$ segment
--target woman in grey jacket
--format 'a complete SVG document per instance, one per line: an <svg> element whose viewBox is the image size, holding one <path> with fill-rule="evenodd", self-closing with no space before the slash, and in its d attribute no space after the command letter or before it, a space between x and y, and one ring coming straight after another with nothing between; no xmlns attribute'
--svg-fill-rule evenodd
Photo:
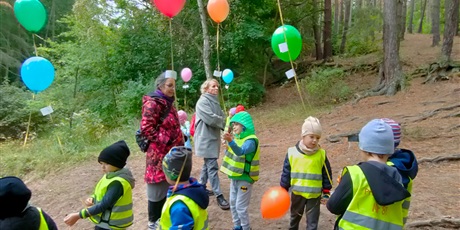
<svg viewBox="0 0 460 230"><path fill-rule="evenodd" d="M220 189L220 183L218 175L218 161L220 150L220 144L221 130L224 130L225 124L225 120L224 113L221 108L218 97L219 87L219 83L214 78L206 81L201 85L201 95L196 105L196 115L194 141L195 151L196 155L204 158L204 163L200 175L199 182L204 185L206 185L209 178L212 190L208 195L216 195L218 206L224 210L229 210L229 204L223 195Z"/></svg>

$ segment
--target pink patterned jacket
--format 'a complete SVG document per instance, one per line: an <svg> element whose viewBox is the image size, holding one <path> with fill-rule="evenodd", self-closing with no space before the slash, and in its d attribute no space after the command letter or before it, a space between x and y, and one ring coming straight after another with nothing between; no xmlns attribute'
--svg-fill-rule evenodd
<svg viewBox="0 0 460 230"><path fill-rule="evenodd" d="M146 136L150 141L149 147L146 153L146 167L144 179L146 183L158 183L166 180L165 175L162 169L162 160L172 147L177 146L183 146L184 144L183 136L181 130L176 108L169 102L165 99L160 97L153 97L146 95L143 97L142 118L140 128L142 135ZM160 120L162 112L166 112L169 107L170 107L169 113L162 122Z"/></svg>

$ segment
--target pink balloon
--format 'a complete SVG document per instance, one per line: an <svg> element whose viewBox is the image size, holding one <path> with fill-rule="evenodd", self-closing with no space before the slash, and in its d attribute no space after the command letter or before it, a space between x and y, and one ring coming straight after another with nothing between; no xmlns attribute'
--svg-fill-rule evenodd
<svg viewBox="0 0 460 230"><path fill-rule="evenodd" d="M185 4L185 0L151 0L152 4L153 4L157 7L159 11L168 17L171 18L177 15L183 8Z"/></svg>
<svg viewBox="0 0 460 230"><path fill-rule="evenodd" d="M192 76L192 72L190 68L186 68L182 69L181 73L181 77L184 82L187 83L189 80L190 82L190 80Z"/></svg>

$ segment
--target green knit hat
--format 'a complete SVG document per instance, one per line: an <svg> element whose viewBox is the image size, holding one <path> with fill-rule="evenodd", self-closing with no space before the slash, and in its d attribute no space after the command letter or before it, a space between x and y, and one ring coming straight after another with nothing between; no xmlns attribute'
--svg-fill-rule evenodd
<svg viewBox="0 0 460 230"><path fill-rule="evenodd" d="M240 133L239 138L243 138L252 134L255 134L255 130L253 120L251 116L248 112L244 111L237 113L231 118L230 123L231 124L235 122L240 124L244 126L244 131Z"/></svg>

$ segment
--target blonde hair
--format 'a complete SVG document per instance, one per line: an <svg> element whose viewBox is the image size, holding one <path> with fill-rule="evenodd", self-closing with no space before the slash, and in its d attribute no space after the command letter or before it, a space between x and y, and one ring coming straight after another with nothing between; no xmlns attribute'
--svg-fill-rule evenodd
<svg viewBox="0 0 460 230"><path fill-rule="evenodd" d="M211 82L215 82L219 87L219 82L215 79L209 79L207 80L202 84L200 88L201 94L202 94L206 93L207 89L208 89Z"/></svg>

